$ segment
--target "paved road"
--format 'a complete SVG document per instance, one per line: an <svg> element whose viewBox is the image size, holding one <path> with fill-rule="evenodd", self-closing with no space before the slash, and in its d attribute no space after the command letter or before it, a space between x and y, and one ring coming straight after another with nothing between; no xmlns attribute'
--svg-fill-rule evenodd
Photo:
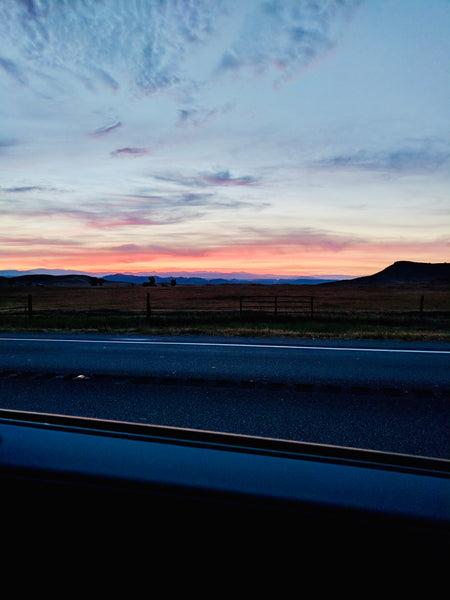
<svg viewBox="0 0 450 600"><path fill-rule="evenodd" d="M89 375L97 373L115 375L199 378L291 383L320 383L378 387L389 386L450 388L450 347L445 345L384 343L340 343L279 340L196 338L129 338L117 336L4 336L0 336L0 369L73 372Z"/></svg>
<svg viewBox="0 0 450 600"><path fill-rule="evenodd" d="M328 341L185 337L176 338L72 335L0 335L0 407L178 426L302 440L312 442L361 447L450 458L449 428L450 418L450 346L443 344L409 344L382 342L332 342Z"/></svg>

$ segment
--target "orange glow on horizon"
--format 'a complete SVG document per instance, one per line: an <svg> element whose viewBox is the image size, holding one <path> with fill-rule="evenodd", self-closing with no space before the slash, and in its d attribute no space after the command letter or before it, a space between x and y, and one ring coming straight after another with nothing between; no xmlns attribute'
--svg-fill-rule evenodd
<svg viewBox="0 0 450 600"><path fill-rule="evenodd" d="M298 276L320 276L338 275L354 277L368 275L383 269L398 260L409 260L419 262L448 262L448 257L442 255L442 245L426 244L417 245L383 244L372 243L355 247L344 248L339 250L302 248L278 248L258 246L236 246L232 248L217 248L201 253L190 253L188 249L178 256L174 254L154 254L139 252L129 254L113 252L105 249L74 249L60 248L52 256L48 252L23 249L12 255L0 257L0 270L59 269L97 273L161 273L193 272L197 271L230 273L235 272L247 272L259 275Z"/></svg>

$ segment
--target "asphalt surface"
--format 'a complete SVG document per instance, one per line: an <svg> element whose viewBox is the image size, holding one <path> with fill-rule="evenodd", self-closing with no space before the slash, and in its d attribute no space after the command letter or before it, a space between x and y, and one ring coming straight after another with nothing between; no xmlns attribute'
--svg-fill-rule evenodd
<svg viewBox="0 0 450 600"><path fill-rule="evenodd" d="M450 344L382 342L346 342L282 339L191 337L133 337L117 336L0 334L0 407L13 409L228 432L446 458L450 458Z"/></svg>

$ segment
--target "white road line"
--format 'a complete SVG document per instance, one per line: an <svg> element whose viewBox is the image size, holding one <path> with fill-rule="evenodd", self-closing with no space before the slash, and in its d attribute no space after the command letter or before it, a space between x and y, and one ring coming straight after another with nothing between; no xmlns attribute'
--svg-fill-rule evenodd
<svg viewBox="0 0 450 600"><path fill-rule="evenodd" d="M38 342L96 344L119 344L142 345L163 345L229 347L248 348L272 348L294 350L342 351L361 352L409 353L418 354L437 354L450 355L450 351L444 350L411 349L389 348L340 347L322 346L270 344L211 342L194 342L151 340L102 340L55 338L0 338L0 341Z"/></svg>

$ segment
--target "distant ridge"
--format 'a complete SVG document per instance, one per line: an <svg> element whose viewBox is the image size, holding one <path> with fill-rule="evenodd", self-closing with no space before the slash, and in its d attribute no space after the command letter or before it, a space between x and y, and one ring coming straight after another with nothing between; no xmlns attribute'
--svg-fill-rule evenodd
<svg viewBox="0 0 450 600"><path fill-rule="evenodd" d="M99 276L80 273L65 274L33 273L22 274L17 271L3 271L4 276L0 275L0 286L12 285L23 286L75 286L82 287L99 285L107 287L133 285L141 285L149 280L149 276L126 274L100 275ZM318 279L310 277L286 279L268 278L236 278L216 277L210 278L175 276L154 276L156 284L169 283L172 279L176 279L177 285L207 285L230 284L296 284L300 285L325 283L333 280L327 279Z"/></svg>
<svg viewBox="0 0 450 600"><path fill-rule="evenodd" d="M294 284L315 284L328 282L333 280L327 279L321 279L309 277L301 278L292 278L288 279L264 277L258 278L216 277L208 278L192 276L179 276L175 275L172 277L165 277L155 276L155 283L170 282L171 279L176 279L177 284L186 285L202 285L207 284L211 285L218 284L240 284L244 283L249 284L281 284L285 283ZM127 282L132 282L138 284L148 281L148 277L142 276L123 274L115 274L113 275L107 275L103 278L108 281Z"/></svg>
<svg viewBox="0 0 450 600"><path fill-rule="evenodd" d="M39 274L29 274L11 277L0 277L0 286L12 285L23 286L48 286L69 287L73 286L82 287L96 285L100 283L105 284L100 278L81 274L61 275Z"/></svg>
<svg viewBox="0 0 450 600"><path fill-rule="evenodd" d="M352 286L353 285L385 285L423 283L431 283L437 285L450 285L450 263L423 263L408 261L397 261L381 271L371 275L349 279L324 279L309 277L300 278L252 277L247 277L243 274L239 277L228 278L215 276L210 278L195 276L179 276L175 274L171 276L160 276L154 275L156 284L170 283L171 279L176 279L177 285L203 285L236 284L267 285L275 284ZM104 274L66 273L62 274L38 273L22 273L18 271L1 271L0 276L0 286L12 285L29 286L33 285L50 286L86 286L101 285L105 287L139 285L149 281L149 276L128 274Z"/></svg>
<svg viewBox="0 0 450 600"><path fill-rule="evenodd" d="M324 285L378 285L424 283L433 283L450 284L450 263L423 263L408 261L398 261L382 270L372 275L360 277L353 279L332 282Z"/></svg>

